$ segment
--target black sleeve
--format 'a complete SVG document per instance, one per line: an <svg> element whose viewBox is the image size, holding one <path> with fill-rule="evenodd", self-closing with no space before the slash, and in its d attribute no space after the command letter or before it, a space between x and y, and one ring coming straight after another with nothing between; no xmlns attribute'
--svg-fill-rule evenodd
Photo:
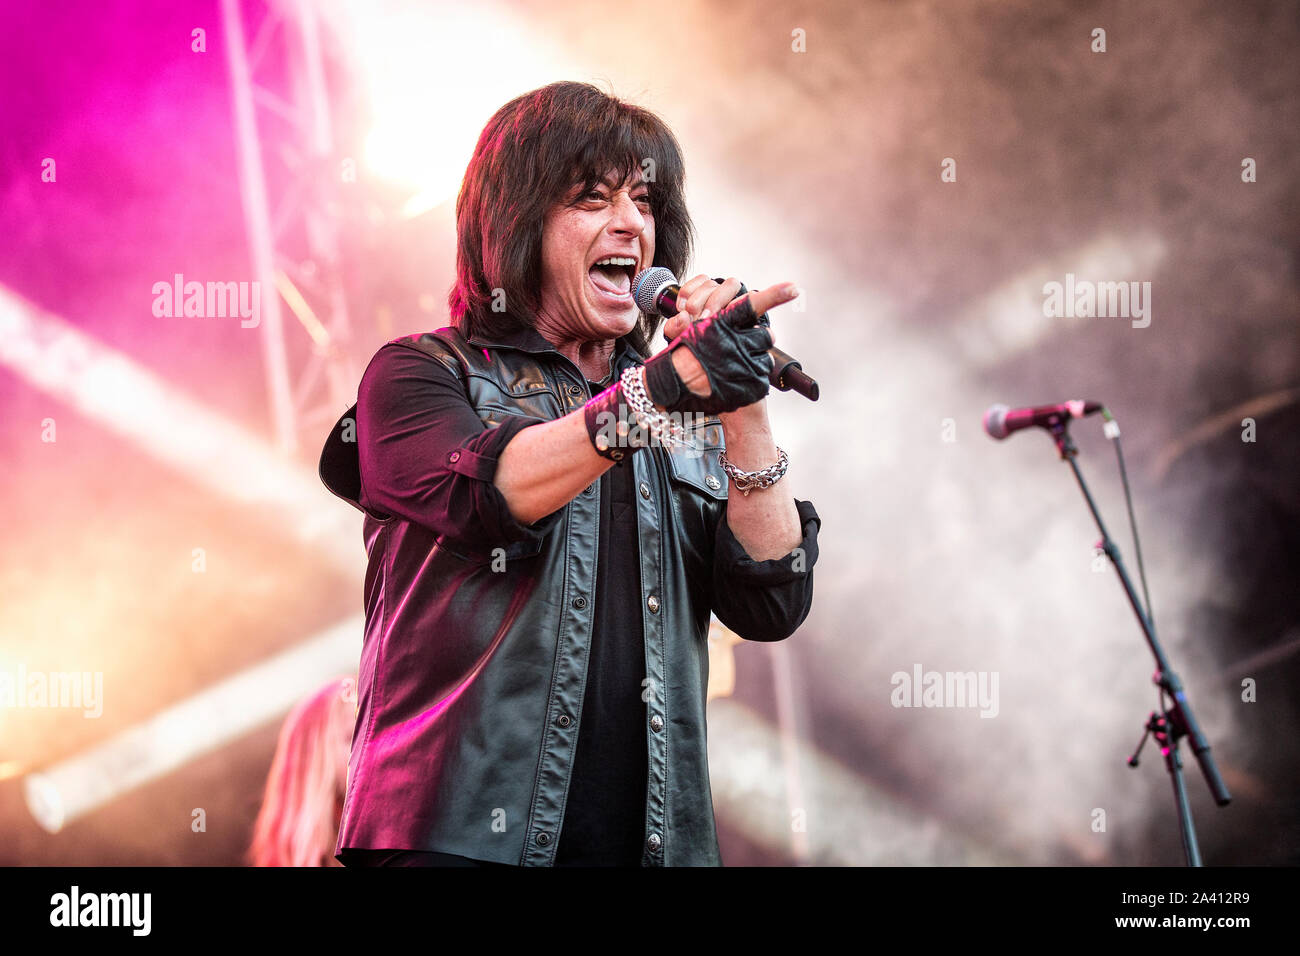
<svg viewBox="0 0 1300 956"><path fill-rule="evenodd" d="M363 503L372 510L408 519L475 551L542 537L558 521L563 508L526 526L515 519L493 481L499 456L512 438L524 428L544 423L539 419L508 415L495 428L486 425L470 403L456 374L433 357L405 346L389 344L380 350L368 366L358 390L357 434Z"/></svg>
<svg viewBox="0 0 1300 956"><path fill-rule="evenodd" d="M713 574L714 612L721 622L744 639L769 642L782 640L793 634L806 618L811 607L813 588L813 568L818 556L817 537L821 520L810 502L794 498L803 534L802 542L781 558L759 561L751 558L733 534L724 515L718 523L715 545Z"/></svg>

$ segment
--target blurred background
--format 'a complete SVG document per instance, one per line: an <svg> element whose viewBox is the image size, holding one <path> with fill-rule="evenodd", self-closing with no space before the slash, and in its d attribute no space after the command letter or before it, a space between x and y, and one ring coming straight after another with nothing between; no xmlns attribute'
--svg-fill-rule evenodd
<svg viewBox="0 0 1300 956"><path fill-rule="evenodd" d="M1300 864L1297 770L1300 358L1297 318L1300 7L1291 2L780 2L675 0L652 7L532 0L461 5L385 0L130 2L7 5L0 37L0 490L0 864L245 864L284 719L333 687L347 700L361 648L362 520L317 480L318 452L374 351L393 337L446 325L458 183L482 125L509 98L559 79L584 80L659 113L683 143L699 240L692 274L738 275L751 287L794 280L805 295L772 315L777 341L822 383L819 404L777 393L770 402L778 443L791 453L791 491L814 502L823 519L812 616L781 645L715 640L716 671L735 678L709 702L713 796L727 865L1181 864L1170 779L1152 743L1135 770L1124 765L1154 707L1153 663L1071 475L1041 430L994 442L980 428L984 409L1085 398L1106 402L1121 425L1157 630L1210 739L1234 803L1217 809L1185 744L1186 783L1207 864ZM1138 571L1113 451L1096 416L1073 424L1081 466L1134 576ZM1045 283L1137 282L1147 316L1046 315ZM897 686L917 672L983 674L997 706L898 707ZM186 316L169 290L189 282L261 284L254 314Z"/></svg>

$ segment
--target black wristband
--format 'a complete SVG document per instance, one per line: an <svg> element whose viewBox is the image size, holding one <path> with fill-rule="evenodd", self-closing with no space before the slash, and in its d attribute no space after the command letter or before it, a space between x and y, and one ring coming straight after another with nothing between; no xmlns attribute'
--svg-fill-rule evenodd
<svg viewBox="0 0 1300 956"><path fill-rule="evenodd" d="M637 423L626 400L622 384L617 382L601 392L584 404L584 418L589 438L595 451L604 458L618 462L641 445L632 443L629 436L637 434Z"/></svg>

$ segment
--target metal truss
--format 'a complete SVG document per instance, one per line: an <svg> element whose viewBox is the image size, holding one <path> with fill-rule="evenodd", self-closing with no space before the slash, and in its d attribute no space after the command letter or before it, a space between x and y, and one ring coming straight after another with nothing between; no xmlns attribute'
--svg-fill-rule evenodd
<svg viewBox="0 0 1300 956"><path fill-rule="evenodd" d="M340 269L339 212L343 180L335 146L324 72L318 15L310 0L221 0L220 6L230 75L242 202L253 268L262 290L261 339L274 440L284 454L297 453L303 434L320 434L353 399L359 376L348 347L352 335ZM294 359L305 350L286 347L286 324L303 332L311 340L306 360ZM287 135L267 150L259 133L259 123L285 127ZM259 70L268 74L273 67L284 71L284 94L258 82ZM247 43L243 11L255 9L261 14ZM267 183L283 182L279 195L270 196ZM266 163L271 159L284 165L272 177ZM298 239L299 247L290 255L288 236ZM286 323L286 310L296 322Z"/></svg>

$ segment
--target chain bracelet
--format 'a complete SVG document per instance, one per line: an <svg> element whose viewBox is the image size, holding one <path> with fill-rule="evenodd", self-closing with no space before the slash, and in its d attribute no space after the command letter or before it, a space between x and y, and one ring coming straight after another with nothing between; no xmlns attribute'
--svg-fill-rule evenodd
<svg viewBox="0 0 1300 956"><path fill-rule="evenodd" d="M653 441L666 445L694 446L694 442L680 424L658 409L648 395L644 381L644 366L634 365L624 370L620 378L627 401L639 426L650 434Z"/></svg>
<svg viewBox="0 0 1300 956"><path fill-rule="evenodd" d="M741 472L726 456L725 451L719 452L719 462L725 472L742 492L745 497L755 488L764 489L772 486L784 476L787 470L789 461L786 452L778 447L778 462L752 472Z"/></svg>

